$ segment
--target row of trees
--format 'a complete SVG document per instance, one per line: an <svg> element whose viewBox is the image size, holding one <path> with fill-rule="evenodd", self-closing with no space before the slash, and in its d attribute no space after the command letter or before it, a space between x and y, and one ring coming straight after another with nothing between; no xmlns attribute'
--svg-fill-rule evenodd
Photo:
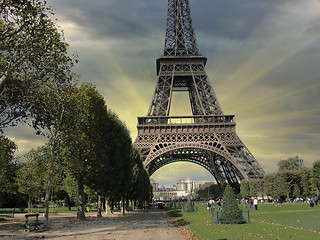
<svg viewBox="0 0 320 240"><path fill-rule="evenodd" d="M46 226L48 222L49 204L50 196L54 187L76 185L78 205L78 219L84 219L84 185L99 194L100 204L103 199L109 201L148 200L150 196L150 185L148 176L142 164L141 158L137 150L133 148L129 131L113 111L108 110L102 97L96 90L94 86L87 84L77 87L78 77L73 71L73 66L78 61L76 56L68 54L68 45L64 40L63 34L58 29L50 17L54 14L44 0L6 0L0 2L0 50L0 133L4 127L22 122L27 122L34 128L36 133L44 136L49 140L46 146L30 152L25 156L26 162L21 166L14 162L13 154L16 147L13 142L1 135L1 188L3 193L12 191L3 187L10 185L29 195L30 201L44 190L40 188L45 184ZM16 179L12 173L14 168L19 168ZM66 186L65 190L72 195ZM9 185L6 180L14 184Z"/></svg>
<svg viewBox="0 0 320 240"><path fill-rule="evenodd" d="M304 160L298 157L290 158L285 160L281 160L278 164L278 172L271 174L267 175L262 179L253 179L245 180L241 181L240 192L242 198L246 198L248 199L254 197L262 196L264 197L269 196L274 199L287 198L305 198L317 195L319 195L320 185L320 160L315 161L312 168L306 168L304 165Z"/></svg>

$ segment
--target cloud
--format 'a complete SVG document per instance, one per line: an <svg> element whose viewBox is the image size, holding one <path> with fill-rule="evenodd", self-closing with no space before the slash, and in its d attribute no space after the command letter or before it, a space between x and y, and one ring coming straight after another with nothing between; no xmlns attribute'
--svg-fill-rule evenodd
<svg viewBox="0 0 320 240"><path fill-rule="evenodd" d="M87 31L95 38L131 39L132 40L146 37L152 29L154 30L161 25L160 22L165 23L165 2L157 1L139 1L139 2L131 0L110 0L106 1L100 0L91 1L79 0L75 1L69 0L48 1L52 4L54 9L58 12L57 17L61 16L64 21L70 21L76 23ZM162 9L164 11L158 11L155 9ZM161 22L156 19L161 19Z"/></svg>
<svg viewBox="0 0 320 240"><path fill-rule="evenodd" d="M183 162L175 162L177 163L173 163L163 166L152 175L151 178L162 185L167 186L174 185L178 182L183 178L188 177L194 181L215 181L215 180L211 174L206 170L202 167L198 165L193 163Z"/></svg>
<svg viewBox="0 0 320 240"><path fill-rule="evenodd" d="M21 156L27 152L32 149L36 149L37 147L42 146L46 143L47 143L47 139L45 137L41 136L35 134L33 128L25 124L26 125L19 125L15 127L8 127L4 129L4 135L10 137L8 138L17 144L18 148L16 154L17 158Z"/></svg>

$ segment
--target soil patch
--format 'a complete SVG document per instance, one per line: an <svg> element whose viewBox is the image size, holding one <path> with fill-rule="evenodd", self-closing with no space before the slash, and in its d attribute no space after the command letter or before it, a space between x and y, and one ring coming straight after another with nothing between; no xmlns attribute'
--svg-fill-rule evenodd
<svg viewBox="0 0 320 240"><path fill-rule="evenodd" d="M62 213L51 215L49 219L50 225L50 230L46 231L39 230L39 231L27 232L26 233L22 224L24 224L24 214L16 214L15 218L0 222L0 239L21 239L25 240L30 239L56 239L63 240L67 239L88 240L106 240L137 239L141 240L148 239L166 240L169 239L182 240L186 238L179 228L178 228L169 222L174 218L169 217L163 210L153 209L148 212L138 211L129 212L124 216L118 212L110 216L105 216L101 218L97 218L95 212L86 213L87 221L77 221L75 217L75 213ZM39 221L45 221L42 216Z"/></svg>

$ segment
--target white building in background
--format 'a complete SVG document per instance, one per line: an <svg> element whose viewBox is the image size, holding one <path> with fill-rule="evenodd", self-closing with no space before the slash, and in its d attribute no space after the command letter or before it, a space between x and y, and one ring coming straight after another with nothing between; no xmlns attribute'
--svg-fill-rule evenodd
<svg viewBox="0 0 320 240"><path fill-rule="evenodd" d="M150 181L151 184L153 189L153 192L155 192L159 190L159 184L156 182L151 178Z"/></svg>
<svg viewBox="0 0 320 240"><path fill-rule="evenodd" d="M186 191L190 193L193 191L194 187L193 181L189 178L184 178L180 180L177 184L177 190L184 191Z"/></svg>
<svg viewBox="0 0 320 240"><path fill-rule="evenodd" d="M169 200L181 198L187 198L188 195L192 195L194 193L195 189L203 189L215 183L216 182L198 181L194 182L189 178L183 178L175 185L167 187L161 186L152 179L150 179L153 189L153 195L155 200Z"/></svg>
<svg viewBox="0 0 320 240"><path fill-rule="evenodd" d="M180 180L177 184L166 188L162 186L160 186L152 179L150 179L151 183L153 187L153 195L155 200L170 200L180 198L187 198L188 195L192 195L192 194L194 187L192 180L188 178L185 178Z"/></svg>

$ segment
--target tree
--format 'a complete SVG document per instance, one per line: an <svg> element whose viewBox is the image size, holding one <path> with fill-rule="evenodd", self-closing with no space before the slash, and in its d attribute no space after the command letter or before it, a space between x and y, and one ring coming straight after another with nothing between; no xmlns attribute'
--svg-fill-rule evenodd
<svg viewBox="0 0 320 240"><path fill-rule="evenodd" d="M0 41L1 54L0 59L1 70L0 74L0 99L1 113L0 129L12 123L16 120L27 117L33 117L32 124L37 134L41 134L45 136L49 139L50 153L49 175L46 192L45 227L48 227L48 218L50 194L54 172L53 167L57 152L59 139L59 130L68 99L69 99L70 90L75 83L75 75L72 70L73 64L78 61L72 56L70 57L67 52L68 48L68 44L64 42L64 37L50 17L53 13L47 5L45 0L23 0L19 1L11 0L5 0L0 3L1 18L0 23L1 30Z"/></svg>
<svg viewBox="0 0 320 240"><path fill-rule="evenodd" d="M17 174L17 183L19 186L19 192L28 195L28 206L29 212L32 212L32 204L35 200L39 201L46 191L45 185L48 181L50 168L48 167L50 164L50 147L47 145L34 149L32 149L27 153L23 156L24 161ZM52 185L51 192L58 192L61 188L63 176L63 170L59 164L59 161L55 161L53 166L54 170L54 175L52 179Z"/></svg>
<svg viewBox="0 0 320 240"><path fill-rule="evenodd" d="M188 194L187 201L187 203L185 205L185 211L188 212L194 212L194 205L192 203L191 198Z"/></svg>
<svg viewBox="0 0 320 240"><path fill-rule="evenodd" d="M10 195L14 194L17 190L17 188L15 180L16 172L19 167L17 163L14 158L14 154L17 148L14 142L5 137L0 135L0 191L0 206L4 206L9 204L8 200L10 199Z"/></svg>
<svg viewBox="0 0 320 240"><path fill-rule="evenodd" d="M0 2L0 102L0 129L10 124L14 124L16 120L27 117L28 110L30 106L28 96L32 96L32 92L27 92L40 82L46 82L57 73L65 72L70 64L73 65L73 59L69 57L66 53L68 45L63 42L63 37L50 17L53 15L51 8L47 6L45 0L23 0L19 1L13 0L5 0ZM60 79L64 81L65 77ZM60 73L57 77L61 77Z"/></svg>
<svg viewBox="0 0 320 240"><path fill-rule="evenodd" d="M130 194L129 191L131 184L133 176L133 170L135 161L137 156L132 155L132 142L128 128L126 126L112 110L108 110L108 120L106 125L105 123L104 138L104 142L106 145L106 150L105 155L107 160L107 164L105 165L108 178L109 179L108 184L104 190L106 191L106 205L115 202L119 203L121 200L122 206L123 214L125 214L125 206ZM146 174L142 176L145 180L147 175ZM148 193L151 191L149 189Z"/></svg>
<svg viewBox="0 0 320 240"><path fill-rule="evenodd" d="M259 195L262 196L264 195L263 186L263 181L260 179L250 179L249 181L250 189L250 193L251 197L258 197Z"/></svg>
<svg viewBox="0 0 320 240"><path fill-rule="evenodd" d="M54 167L60 155L61 143L60 135L62 126L64 123L64 116L67 112L73 87L73 83L68 80L64 83L57 74L56 78L53 77L48 83L43 85L42 84L32 89L39 89L33 92L32 99L30 98L31 105L30 112L33 119L32 124L37 133L47 137L49 150L48 173L45 200L45 227L48 228L49 214L49 204L51 192L53 184L53 178L55 174L55 170ZM31 93L34 90L30 90Z"/></svg>
<svg viewBox="0 0 320 240"><path fill-rule="evenodd" d="M284 196L283 192L284 192L283 188L285 187L285 182L276 174L268 174L270 175L266 175L263 180L263 186L265 194L272 197L274 199L278 199L282 196Z"/></svg>
<svg viewBox="0 0 320 240"><path fill-rule="evenodd" d="M250 187L249 180L247 179L245 179L241 181L240 189L240 193L242 197L246 199L250 199L251 197L250 191Z"/></svg>
<svg viewBox="0 0 320 240"><path fill-rule="evenodd" d="M44 153L44 149L38 148L37 150L32 149L28 153L23 156L25 160L17 174L17 181L19 188L19 192L28 195L28 212L32 212L32 202L36 199L40 199L42 194L45 192L45 187L47 167L46 167L48 160L46 154Z"/></svg>
<svg viewBox="0 0 320 240"><path fill-rule="evenodd" d="M297 156L293 158L287 158L289 159L279 161L278 166L279 171L286 170L296 170L304 168L304 160Z"/></svg>
<svg viewBox="0 0 320 240"><path fill-rule="evenodd" d="M85 202L84 193L84 184L91 186L95 184L97 187L97 181L104 177L106 182L108 179L108 175L101 175L102 171L107 167L105 152L106 142L103 136L106 134L104 124L105 124L106 112L105 103L102 96L96 91L95 87L89 84L84 84L78 89L74 89L74 92L70 98L70 105L68 110L64 117L64 123L61 132L61 137L64 149L63 148L65 166L67 170L75 180L77 184L77 208L77 219L85 220L85 210L84 206Z"/></svg>
<svg viewBox="0 0 320 240"><path fill-rule="evenodd" d="M222 212L220 218L220 222L223 224L240 224L245 223L241 210L240 210L235 197L234 192L230 185L227 185L224 191L223 198L223 207Z"/></svg>
<svg viewBox="0 0 320 240"><path fill-rule="evenodd" d="M320 160L318 160L314 162L313 165L312 172L314 179L314 181L318 191L320 190Z"/></svg>
<svg viewBox="0 0 320 240"><path fill-rule="evenodd" d="M149 201L151 197L150 185L150 181L149 176L146 170L143 165L142 158L140 154L138 149L132 145L131 150L131 156L133 163L134 161L133 171L130 188L129 189L128 194L128 198L135 201L139 201L141 203L144 201Z"/></svg>

